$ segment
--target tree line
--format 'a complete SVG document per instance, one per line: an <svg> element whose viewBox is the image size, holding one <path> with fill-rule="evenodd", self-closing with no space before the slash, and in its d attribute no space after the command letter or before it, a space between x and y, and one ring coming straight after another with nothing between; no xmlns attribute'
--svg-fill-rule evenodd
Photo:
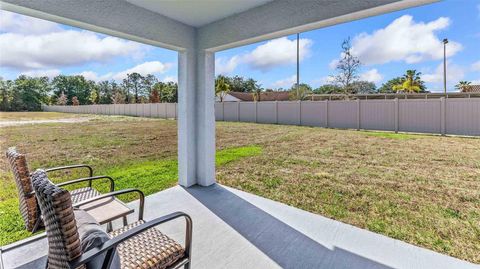
<svg viewBox="0 0 480 269"><path fill-rule="evenodd" d="M362 64L358 57L354 56L351 51L352 49L350 38L348 38L341 43L341 58L336 65L337 74L329 76L329 82L314 89L313 87L306 83L295 84L286 89L281 88L276 91L289 91L290 100L305 100L312 94L343 94L347 95L362 94L389 93L397 93L401 92L408 93L423 93L427 92L425 83L421 78L421 73L414 70L407 70L403 76L396 77L384 83L379 88L372 82L361 80L359 74ZM216 77L215 89L216 95L222 101L225 96L230 92L251 92L254 100L259 101L259 97L261 92L275 91L271 89L265 89L254 79L247 79L237 76L231 77L220 75Z"/></svg>
<svg viewBox="0 0 480 269"><path fill-rule="evenodd" d="M174 82L165 82L159 81L155 76L150 74L145 76L138 73L130 73L126 77L121 83L114 81L103 81L97 82L87 79L81 75L59 75L50 80L48 77L30 77L25 75L21 75L13 80L5 80L0 77L0 111L36 111L41 110L41 104L52 105L77 105L100 104L146 103L171 102L177 102L178 96L178 85Z"/></svg>

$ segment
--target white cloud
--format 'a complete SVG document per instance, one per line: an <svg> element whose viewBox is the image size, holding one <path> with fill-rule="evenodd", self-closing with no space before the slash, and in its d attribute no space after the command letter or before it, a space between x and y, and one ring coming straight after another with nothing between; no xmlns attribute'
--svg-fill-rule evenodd
<svg viewBox="0 0 480 269"><path fill-rule="evenodd" d="M480 61L478 61L476 62L471 65L471 69L474 71L476 71L480 72Z"/></svg>
<svg viewBox="0 0 480 269"><path fill-rule="evenodd" d="M121 81L128 76L126 75L135 72L140 74L143 76L150 74L155 75L163 74L164 73L171 68L172 64L170 63L164 63L157 61L151 61L149 62L145 62L128 69L115 73L111 72L103 75L100 75L95 72L91 71L84 71L80 73L76 73L75 75L83 75L86 79L96 81L100 81L109 80L113 79L117 81ZM174 77L170 76L166 76L162 81L166 82L171 81L175 82L178 80Z"/></svg>
<svg viewBox="0 0 480 269"><path fill-rule="evenodd" d="M267 71L278 66L296 63L296 58L297 44L296 40L290 40L286 37L271 40L264 44L259 46L245 56L244 57L245 62L254 68L263 71ZM313 42L309 39L299 39L299 56L301 61L310 55L310 49Z"/></svg>
<svg viewBox="0 0 480 269"><path fill-rule="evenodd" d="M61 31L62 29L59 24L52 22L31 17L25 16L10 12L0 10L0 32L5 32L25 34L42 34Z"/></svg>
<svg viewBox="0 0 480 269"><path fill-rule="evenodd" d="M465 73L464 69L460 66L447 62L447 87L450 88L464 78L465 74ZM434 72L430 73L423 74L421 77L424 81L428 83L432 83L434 85L443 83L443 63L437 66Z"/></svg>
<svg viewBox="0 0 480 269"><path fill-rule="evenodd" d="M157 74L162 74L166 72L167 70L171 68L172 64L168 63L164 63L157 61L149 61L151 62L146 62L138 65L129 69L119 72L112 76L114 80L121 80L127 76L127 74L129 74L135 72L140 74L144 76L148 74L153 74L153 75Z"/></svg>
<svg viewBox="0 0 480 269"><path fill-rule="evenodd" d="M58 69L48 69L46 70L32 70L24 72L22 72L22 74L27 76L34 77L47 77L52 78L58 75L60 75L61 71Z"/></svg>
<svg viewBox="0 0 480 269"><path fill-rule="evenodd" d="M136 58L146 49L146 46L130 41L122 40L118 38L105 36L91 32L68 29L64 29L58 24L42 20L3 11L0 11L0 50L2 54L0 58L0 66L23 70L57 68L67 66L82 64L89 62L104 62L109 60L118 56L126 56Z"/></svg>
<svg viewBox="0 0 480 269"><path fill-rule="evenodd" d="M416 63L428 60L437 60L443 58L443 47L442 38L437 37L436 32L446 29L451 23L450 19L445 17L441 17L436 20L427 23L414 21L412 16L405 15L398 18L384 28L376 31L371 34L363 33L355 37L352 42L352 53L360 58L361 62L367 65L378 64L382 64L394 61L404 61L407 63ZM451 57L462 49L462 44L451 40L447 45L447 57Z"/></svg>
<svg viewBox="0 0 480 269"><path fill-rule="evenodd" d="M112 73L111 72L100 76L96 73L92 71L84 71L80 73L76 73L75 75L80 75L84 76L87 80L92 80L97 82L102 81L108 80L112 79L112 78L114 74Z"/></svg>
<svg viewBox="0 0 480 269"><path fill-rule="evenodd" d="M251 51L241 55L236 55L229 59L219 58L216 62L216 74L227 74L233 72L238 65L243 63L248 64L251 68L265 72L282 65L295 64L296 62L297 40L290 40L286 37L275 39L269 41L264 44L260 45ZM313 41L309 39L299 39L299 58L301 62L311 54L311 48Z"/></svg>
<svg viewBox="0 0 480 269"><path fill-rule="evenodd" d="M169 82L173 82L177 83L177 78L172 76L167 76L165 77L161 80L161 81L165 83Z"/></svg>
<svg viewBox="0 0 480 269"><path fill-rule="evenodd" d="M359 75L360 80L367 81L375 83L378 83L382 81L383 79L383 75L380 74L377 69L371 69Z"/></svg>
<svg viewBox="0 0 480 269"><path fill-rule="evenodd" d="M296 83L296 75L292 75L292 76L279 80L276 81L272 84L273 88L289 88Z"/></svg>
<svg viewBox="0 0 480 269"><path fill-rule="evenodd" d="M215 64L215 68L216 74L229 74L234 71L236 67L240 64L241 60L241 56L236 55L231 58L227 60L226 58L220 58L216 59Z"/></svg>

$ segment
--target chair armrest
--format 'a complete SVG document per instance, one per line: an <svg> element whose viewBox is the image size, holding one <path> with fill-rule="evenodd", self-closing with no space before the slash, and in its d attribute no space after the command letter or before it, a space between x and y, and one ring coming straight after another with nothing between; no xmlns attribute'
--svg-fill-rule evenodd
<svg viewBox="0 0 480 269"><path fill-rule="evenodd" d="M191 253L192 229L192 221L189 215L185 213L181 212L177 212L164 216L163 216L147 222L131 229L123 233L118 236L111 239L106 242L101 246L90 250L86 252L81 256L75 259L69 263L70 268L77 268L93 259L93 258L106 252L104 263L102 268L109 268L113 257L114 251L117 245L130 238L146 230L154 227L161 224L181 217L184 217L186 221L185 255L189 260Z"/></svg>
<svg viewBox="0 0 480 269"><path fill-rule="evenodd" d="M144 193L138 189L134 189L130 188L132 189L125 189L112 192L100 195L80 202L73 205L73 207L77 208L83 205L109 197L113 197L119 195L133 192L137 192L139 195L139 201L140 199L139 208L139 215L138 220L143 220L145 197Z"/></svg>
<svg viewBox="0 0 480 269"><path fill-rule="evenodd" d="M60 187L77 183L88 181L91 183L91 181L101 179L109 179L110 185L110 192L113 192L115 189L115 184L113 178L112 178L109 176L93 176L95 177L91 177L81 178L65 182L64 182L58 184L54 184L59 187ZM91 187L91 184L90 185Z"/></svg>
<svg viewBox="0 0 480 269"><path fill-rule="evenodd" d="M63 170L67 170L83 168L87 168L89 171L89 177L93 177L93 169L91 166L84 164L79 164L75 165L72 165L56 167L45 169L43 170L48 173L49 172ZM89 181L89 187L91 187L91 181Z"/></svg>

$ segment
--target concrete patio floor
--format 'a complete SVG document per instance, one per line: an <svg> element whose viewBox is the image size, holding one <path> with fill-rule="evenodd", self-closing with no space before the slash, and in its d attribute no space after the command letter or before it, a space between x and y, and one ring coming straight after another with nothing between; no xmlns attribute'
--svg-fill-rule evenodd
<svg viewBox="0 0 480 269"><path fill-rule="evenodd" d="M193 218L193 235L192 268L369 268L457 268L480 268L480 266L361 229L254 195L217 184L209 187L194 187L186 189L177 186L146 197L145 219L150 219L177 211L184 211ZM45 262L45 256L47 251L45 238L40 238L36 241L16 248L3 248L2 258L5 268L40 268ZM177 220L159 227L162 231L183 243L184 231L184 220ZM136 202L129 204L136 207Z"/></svg>

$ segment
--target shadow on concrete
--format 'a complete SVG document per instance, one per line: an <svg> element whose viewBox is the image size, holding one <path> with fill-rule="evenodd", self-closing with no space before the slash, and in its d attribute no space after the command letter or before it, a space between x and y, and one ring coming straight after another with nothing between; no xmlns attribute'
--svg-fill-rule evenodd
<svg viewBox="0 0 480 269"><path fill-rule="evenodd" d="M191 195L245 238L271 259L284 268L342 268L360 269L368 268L383 269L392 268L385 265L350 252L344 249L338 248L331 249L326 247L269 214L231 192L218 184L207 187L196 186L184 189Z"/></svg>

